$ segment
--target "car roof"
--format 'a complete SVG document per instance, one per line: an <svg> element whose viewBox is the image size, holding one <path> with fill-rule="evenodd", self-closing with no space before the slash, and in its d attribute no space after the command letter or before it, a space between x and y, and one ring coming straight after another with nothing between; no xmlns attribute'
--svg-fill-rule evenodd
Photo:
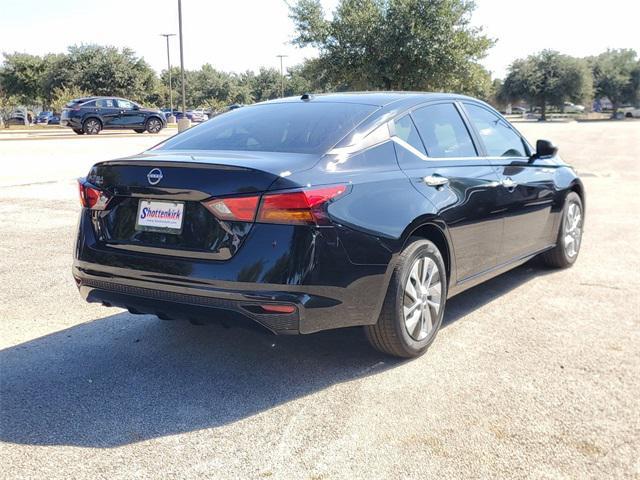
<svg viewBox="0 0 640 480"><path fill-rule="evenodd" d="M471 97L450 93L433 92L377 91L369 92L355 92L335 93L305 94L301 96L288 97L262 102L262 104L275 103L292 103L301 101L317 103L345 103L362 104L383 107L395 102L413 100L417 103L423 102L428 100L447 99L474 99Z"/></svg>

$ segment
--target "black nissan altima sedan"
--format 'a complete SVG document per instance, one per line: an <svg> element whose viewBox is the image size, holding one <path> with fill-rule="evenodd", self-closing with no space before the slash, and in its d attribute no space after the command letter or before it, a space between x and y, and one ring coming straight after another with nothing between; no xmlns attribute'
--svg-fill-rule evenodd
<svg viewBox="0 0 640 480"><path fill-rule="evenodd" d="M169 139L140 155L97 163L79 183L82 207L72 273L85 300L125 308L133 313L154 314L162 319L219 320L229 323L249 323L277 334L305 334L344 327L362 326L373 347L398 357L416 357L429 348L441 324L448 298L539 255L550 267L570 267L578 258L586 204L583 185L573 169L561 160L551 142L539 139L534 150L522 135L491 106L467 96L435 93L362 93L313 95L276 100L233 110Z"/></svg>

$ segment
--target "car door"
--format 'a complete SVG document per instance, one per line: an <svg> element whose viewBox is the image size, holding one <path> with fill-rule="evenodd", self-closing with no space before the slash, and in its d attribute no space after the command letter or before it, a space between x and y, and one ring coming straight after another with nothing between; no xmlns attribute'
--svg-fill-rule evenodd
<svg viewBox="0 0 640 480"><path fill-rule="evenodd" d="M137 105L130 101L122 99L116 99L119 110L119 114L118 125L123 128L132 128L137 127L144 128L145 118L144 113L139 110L139 107L136 109Z"/></svg>
<svg viewBox="0 0 640 480"><path fill-rule="evenodd" d="M435 205L439 215L446 223L453 245L456 267L457 283L496 266L502 238L503 215L496 209L498 178L493 166L481 156L455 102L442 102L423 106L396 120L393 125L394 137L399 165L411 180L412 185Z"/></svg>
<svg viewBox="0 0 640 480"><path fill-rule="evenodd" d="M103 128L107 128L116 125L118 120L119 112L114 99L102 98L95 101L101 118L103 123Z"/></svg>
<svg viewBox="0 0 640 480"><path fill-rule="evenodd" d="M499 263L505 263L533 253L553 243L553 219L551 212L555 196L554 179L555 169L546 164L544 160L530 161L530 148L524 139L511 126L505 119L485 106L471 102L463 102L464 108L472 126L475 130L491 163L496 167L501 183L498 193L498 203L504 212L505 220L502 252L499 257Z"/></svg>

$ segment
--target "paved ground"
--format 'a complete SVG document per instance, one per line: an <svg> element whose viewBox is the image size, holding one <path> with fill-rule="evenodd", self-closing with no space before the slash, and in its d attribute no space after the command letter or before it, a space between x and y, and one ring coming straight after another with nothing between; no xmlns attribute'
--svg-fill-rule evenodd
<svg viewBox="0 0 640 480"><path fill-rule="evenodd" d="M561 146L561 153L583 173L588 193L586 230L582 254L574 268L556 272L528 264L450 300L444 328L426 357L404 363L375 354L357 329L296 338L262 336L251 332L160 321L82 303L70 277L71 248L78 207L73 178L84 174L93 161L139 151L159 140L149 135L140 136L0 141L0 372L0 478L109 478L292 478L296 479L363 478L640 478L640 253L639 202L640 121L517 125L530 139L551 138Z"/></svg>

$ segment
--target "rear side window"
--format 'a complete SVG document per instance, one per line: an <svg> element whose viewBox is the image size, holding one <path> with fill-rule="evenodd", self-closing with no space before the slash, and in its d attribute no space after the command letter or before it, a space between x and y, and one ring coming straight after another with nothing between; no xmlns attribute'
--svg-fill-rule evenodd
<svg viewBox="0 0 640 480"><path fill-rule="evenodd" d="M379 107L352 103L302 102L298 103L278 103L249 106L231 110L168 140L156 148L162 150L228 150L303 153L324 153Z"/></svg>
<svg viewBox="0 0 640 480"><path fill-rule="evenodd" d="M115 104L113 99L100 99L96 101L98 107L103 108L115 108Z"/></svg>
<svg viewBox="0 0 640 480"><path fill-rule="evenodd" d="M469 133L459 113L452 103L425 106L412 113L415 123L426 148L428 156L438 158L465 157L476 157L477 153Z"/></svg>
<svg viewBox="0 0 640 480"><path fill-rule="evenodd" d="M395 131L395 135L416 149L424 154L426 154L425 150L419 135L410 115L406 115L394 122Z"/></svg>
<svg viewBox="0 0 640 480"><path fill-rule="evenodd" d="M506 122L506 121L488 110L477 105L464 103L471 121L478 131L481 137L489 156L500 157L527 157L524 144L521 138Z"/></svg>

